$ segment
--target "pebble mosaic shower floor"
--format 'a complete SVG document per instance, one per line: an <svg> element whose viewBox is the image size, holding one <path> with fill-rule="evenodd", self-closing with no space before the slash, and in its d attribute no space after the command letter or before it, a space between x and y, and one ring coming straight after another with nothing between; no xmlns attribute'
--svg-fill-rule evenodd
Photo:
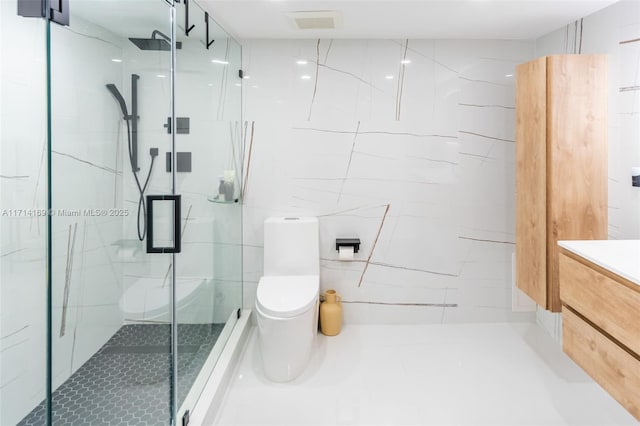
<svg viewBox="0 0 640 426"><path fill-rule="evenodd" d="M53 425L158 425L169 424L170 418L170 324L135 324L124 326L92 357L53 393ZM178 406L182 403L219 336L224 324L179 324L178 329ZM22 426L37 426L46 425L45 401L43 401L17 425Z"/></svg>

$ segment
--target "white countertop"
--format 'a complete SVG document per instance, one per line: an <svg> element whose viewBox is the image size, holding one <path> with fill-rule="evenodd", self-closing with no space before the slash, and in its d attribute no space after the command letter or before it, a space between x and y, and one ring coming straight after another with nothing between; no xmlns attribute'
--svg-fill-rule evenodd
<svg viewBox="0 0 640 426"><path fill-rule="evenodd" d="M590 240L586 241L559 241L558 245L571 252L590 261L595 264L616 274L636 284L640 285L640 240Z"/></svg>

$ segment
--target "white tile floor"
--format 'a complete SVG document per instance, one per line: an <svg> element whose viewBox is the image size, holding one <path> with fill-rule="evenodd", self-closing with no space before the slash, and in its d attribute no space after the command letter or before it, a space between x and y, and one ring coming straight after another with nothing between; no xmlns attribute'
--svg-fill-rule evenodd
<svg viewBox="0 0 640 426"><path fill-rule="evenodd" d="M561 348L535 324L498 324L441 325L346 325L338 337L319 336L314 357L303 375L291 383L281 384L270 383L263 375L255 327L216 420L216 425L450 425L633 425L638 424L626 411L561 352Z"/></svg>

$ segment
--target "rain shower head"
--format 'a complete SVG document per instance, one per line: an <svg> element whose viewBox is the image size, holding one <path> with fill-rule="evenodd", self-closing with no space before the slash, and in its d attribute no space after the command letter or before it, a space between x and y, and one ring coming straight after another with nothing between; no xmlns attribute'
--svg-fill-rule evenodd
<svg viewBox="0 0 640 426"><path fill-rule="evenodd" d="M135 44L138 48L142 50L165 51L170 51L171 47L169 43L165 40L159 39L133 38L129 38L130 41Z"/></svg>
<svg viewBox="0 0 640 426"><path fill-rule="evenodd" d="M154 30L152 33L151 38L129 38L130 41L135 44L138 48L142 50L163 51L170 51L171 49L170 38L158 30ZM176 42L176 48L181 50L181 42ZM159 35L162 38L155 38Z"/></svg>
<svg viewBox="0 0 640 426"><path fill-rule="evenodd" d="M128 117L128 112L125 101L121 94L117 88L114 84L107 84L106 86L107 88L111 93L119 104L121 108L124 118L127 119Z"/></svg>

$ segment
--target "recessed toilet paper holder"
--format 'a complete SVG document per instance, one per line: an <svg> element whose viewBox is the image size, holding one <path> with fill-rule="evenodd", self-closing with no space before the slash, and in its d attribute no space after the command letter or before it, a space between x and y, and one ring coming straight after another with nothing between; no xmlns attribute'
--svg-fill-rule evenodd
<svg viewBox="0 0 640 426"><path fill-rule="evenodd" d="M353 249L354 253L358 253L360 246L361 242L359 238L337 238L336 241L336 251L340 251L340 247L353 247Z"/></svg>

